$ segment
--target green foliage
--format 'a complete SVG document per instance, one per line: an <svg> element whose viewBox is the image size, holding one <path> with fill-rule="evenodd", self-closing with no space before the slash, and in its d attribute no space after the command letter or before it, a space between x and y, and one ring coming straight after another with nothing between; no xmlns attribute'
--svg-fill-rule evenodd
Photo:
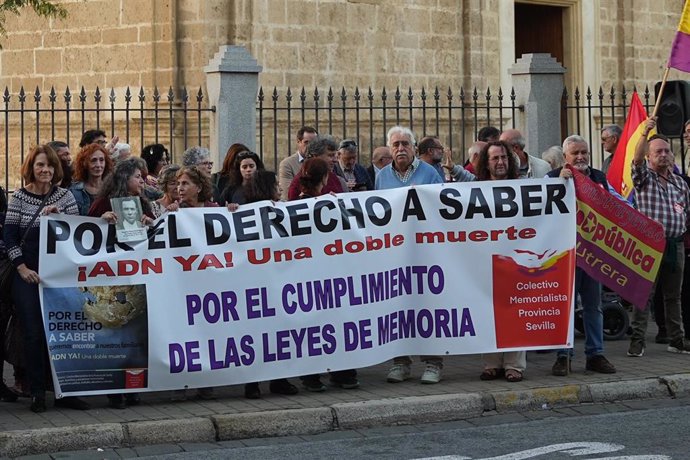
<svg viewBox="0 0 690 460"><path fill-rule="evenodd" d="M8 34L5 28L6 15L9 13L19 15L21 8L27 7L31 7L38 16L47 18L54 17L65 19L67 16L67 10L62 6L47 0L0 0L0 37L4 37Z"/></svg>

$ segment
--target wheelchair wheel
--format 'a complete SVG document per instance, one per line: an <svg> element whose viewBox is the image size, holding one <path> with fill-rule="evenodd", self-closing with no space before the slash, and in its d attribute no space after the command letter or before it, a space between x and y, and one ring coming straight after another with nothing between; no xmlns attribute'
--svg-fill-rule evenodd
<svg viewBox="0 0 690 460"><path fill-rule="evenodd" d="M629 314L623 305L619 302L609 302L602 305L603 319L603 333L605 340L618 340L625 337L630 323Z"/></svg>

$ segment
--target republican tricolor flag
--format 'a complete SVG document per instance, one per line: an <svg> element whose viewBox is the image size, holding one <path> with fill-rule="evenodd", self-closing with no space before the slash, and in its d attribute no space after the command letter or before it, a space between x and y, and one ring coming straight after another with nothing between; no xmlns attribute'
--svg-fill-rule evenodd
<svg viewBox="0 0 690 460"><path fill-rule="evenodd" d="M686 0L684 6L676 35L672 45L671 51L668 63L668 67L674 68L684 72L690 73L690 0Z"/></svg>
<svg viewBox="0 0 690 460"><path fill-rule="evenodd" d="M631 173L632 162L637 144L641 137L644 129L647 118L647 113L638 95L637 91L633 91L630 108L620 140L618 144L612 161L607 174L608 181L614 189L620 193L624 198L629 199L633 189Z"/></svg>

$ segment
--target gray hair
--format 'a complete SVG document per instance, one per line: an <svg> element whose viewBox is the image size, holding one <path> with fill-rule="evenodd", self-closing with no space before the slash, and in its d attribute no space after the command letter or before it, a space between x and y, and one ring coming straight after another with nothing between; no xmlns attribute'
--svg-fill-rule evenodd
<svg viewBox="0 0 690 460"><path fill-rule="evenodd" d="M579 135L574 134L569 136L563 141L562 148L563 152L567 151L568 148L570 144L582 144L582 143L588 146L589 149L589 145L585 138Z"/></svg>
<svg viewBox="0 0 690 460"><path fill-rule="evenodd" d="M335 141L332 136L328 135L320 135L309 143L306 150L305 154L306 158L310 158L319 156L324 154L328 151L338 151L338 145Z"/></svg>
<svg viewBox="0 0 690 460"><path fill-rule="evenodd" d="M602 128L600 132L607 132L611 135L615 136L619 139L620 139L622 135L622 131L621 127L615 124L610 124L612 125L607 125Z"/></svg>
<svg viewBox="0 0 690 460"><path fill-rule="evenodd" d="M125 143L117 143L113 148L112 152L110 154L111 158L113 161L117 161L119 159L123 152L128 151L129 151L131 155L131 147L129 144Z"/></svg>
<svg viewBox="0 0 690 460"><path fill-rule="evenodd" d="M165 187L168 183L172 181L176 181L177 174L181 167L173 164L164 166L159 173L158 178L158 185L162 192L166 192Z"/></svg>
<svg viewBox="0 0 690 460"><path fill-rule="evenodd" d="M468 157L470 158L474 155L479 154L484 147L487 143L483 141L477 141L472 144L469 148L467 154L468 152Z"/></svg>
<svg viewBox="0 0 690 460"><path fill-rule="evenodd" d="M416 140L414 135L412 131L408 128L400 126L395 126L390 128L387 134L387 140L386 144L390 149L391 145L391 139L394 134L402 134L408 137L412 145L416 145Z"/></svg>
<svg viewBox="0 0 690 460"><path fill-rule="evenodd" d="M194 166L199 164L206 159L210 157L210 151L203 147L198 146L194 146L187 149L184 153L182 157L182 166Z"/></svg>
<svg viewBox="0 0 690 460"><path fill-rule="evenodd" d="M564 165L564 160L563 149L559 146L555 145L550 147L542 153L542 159L546 161L550 164L553 169L556 169Z"/></svg>

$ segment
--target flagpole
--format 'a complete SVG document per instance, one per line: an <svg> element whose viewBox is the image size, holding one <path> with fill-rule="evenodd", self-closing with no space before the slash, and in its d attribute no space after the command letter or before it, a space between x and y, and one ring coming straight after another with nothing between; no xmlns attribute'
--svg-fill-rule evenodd
<svg viewBox="0 0 690 460"><path fill-rule="evenodd" d="M651 116L652 118L656 116L660 103L662 99L664 89L666 84L670 69L671 68L667 66L664 73L659 91L656 101L654 109Z"/></svg>

